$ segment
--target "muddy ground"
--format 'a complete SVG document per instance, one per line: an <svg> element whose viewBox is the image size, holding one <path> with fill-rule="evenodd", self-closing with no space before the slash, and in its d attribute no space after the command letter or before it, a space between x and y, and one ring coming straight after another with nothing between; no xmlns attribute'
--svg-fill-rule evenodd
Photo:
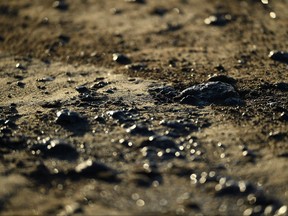
<svg viewBox="0 0 288 216"><path fill-rule="evenodd" d="M105 0L69 0L60 2L48 0L0 0L0 122L1 126L0 135L0 207L1 215L287 215L288 193L288 125L288 73L287 54L269 58L270 50L288 51L288 1L226 0L149 0L143 1ZM206 93L205 98L195 95L184 97L183 89L208 82L217 88L207 92L202 87L199 94ZM219 85L233 89L222 97L217 95Z"/></svg>

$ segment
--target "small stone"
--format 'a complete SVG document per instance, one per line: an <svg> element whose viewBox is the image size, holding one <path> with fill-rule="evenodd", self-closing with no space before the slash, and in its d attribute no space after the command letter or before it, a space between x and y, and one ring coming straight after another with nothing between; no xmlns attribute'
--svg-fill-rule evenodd
<svg viewBox="0 0 288 216"><path fill-rule="evenodd" d="M186 202L185 205L187 208L192 209L196 211L200 211L201 209L199 205L200 204L198 204L194 202L190 201L191 202Z"/></svg>
<svg viewBox="0 0 288 216"><path fill-rule="evenodd" d="M12 134L12 130L6 126L0 128L0 133L7 134Z"/></svg>
<svg viewBox="0 0 288 216"><path fill-rule="evenodd" d="M124 1L130 3L134 3L145 4L146 2L146 0L126 0Z"/></svg>
<svg viewBox="0 0 288 216"><path fill-rule="evenodd" d="M216 194L217 196L230 195L235 196L242 195L246 195L257 191L257 188L254 186L249 182L242 181L226 180L228 179L223 177L221 178L220 178L219 182L220 183L215 186Z"/></svg>
<svg viewBox="0 0 288 216"><path fill-rule="evenodd" d="M282 112L280 115L279 120L284 121L288 121L288 114L286 112Z"/></svg>
<svg viewBox="0 0 288 216"><path fill-rule="evenodd" d="M112 89L107 89L105 92L109 94L111 94L115 93L115 88L110 88Z"/></svg>
<svg viewBox="0 0 288 216"><path fill-rule="evenodd" d="M126 55L118 53L114 53L113 56L113 60L118 63L121 64L126 65L131 63L131 61Z"/></svg>
<svg viewBox="0 0 288 216"><path fill-rule="evenodd" d="M13 150L26 148L27 145L26 144L27 138L23 136L12 137L10 136L3 136L5 137L0 136L0 145L3 149L3 147L10 149L14 149ZM8 131L3 131L3 128L7 128L5 129L10 130L9 133L10 135L12 132L12 131L6 127L2 127L1 129L0 127L0 132L6 134L7 134Z"/></svg>
<svg viewBox="0 0 288 216"><path fill-rule="evenodd" d="M70 159L72 160L77 159L79 154L73 146L65 142L65 140L59 139L52 139L48 137L35 144L31 146L30 150L31 150L33 154L41 154L46 157L54 157L60 159Z"/></svg>
<svg viewBox="0 0 288 216"><path fill-rule="evenodd" d="M204 22L205 24L209 25L220 26L224 26L230 22L232 21L232 16L230 14L226 14L218 13L219 14L212 15L205 19Z"/></svg>
<svg viewBox="0 0 288 216"><path fill-rule="evenodd" d="M223 65L220 64L216 66L215 69L220 72L225 72L226 70Z"/></svg>
<svg viewBox="0 0 288 216"><path fill-rule="evenodd" d="M171 96L176 95L176 91L173 87L169 86L161 86L159 87L155 87L149 88L148 92L149 91L150 93L163 94L161 95Z"/></svg>
<svg viewBox="0 0 288 216"><path fill-rule="evenodd" d="M150 130L147 126L139 124L136 124L132 126L126 130L128 134L129 133L133 135L135 135L150 136L154 134L154 132Z"/></svg>
<svg viewBox="0 0 288 216"><path fill-rule="evenodd" d="M77 86L75 89L80 93L84 93L89 92L89 89L87 87L83 86Z"/></svg>
<svg viewBox="0 0 288 216"><path fill-rule="evenodd" d="M56 215L61 216L66 216L70 215L79 214L83 213L83 210L80 204L76 202L65 206L65 208L58 214Z"/></svg>
<svg viewBox="0 0 288 216"><path fill-rule="evenodd" d="M19 81L17 82L17 86L18 86L22 88L26 85L24 84L26 83Z"/></svg>
<svg viewBox="0 0 288 216"><path fill-rule="evenodd" d="M163 7L155 7L151 12L152 15L164 16L169 10Z"/></svg>
<svg viewBox="0 0 288 216"><path fill-rule="evenodd" d="M239 193L241 193L240 189L237 183L238 182L236 182L232 180L229 181L224 184L219 184L215 186L216 193L218 196L229 195L239 195Z"/></svg>
<svg viewBox="0 0 288 216"><path fill-rule="evenodd" d="M222 82L218 81L209 82L201 84L195 85L184 90L176 97L176 99L180 99L181 104L182 103L194 105L198 105L203 106L211 104L230 105L240 105L243 103L238 93L233 86L227 83Z"/></svg>
<svg viewBox="0 0 288 216"><path fill-rule="evenodd" d="M94 89L99 89L104 87L110 84L108 83L110 82L100 81L96 83L91 85L91 88Z"/></svg>
<svg viewBox="0 0 288 216"><path fill-rule="evenodd" d="M132 71L143 71L147 66L147 64L143 63L136 63L128 65L127 64L126 68Z"/></svg>
<svg viewBox="0 0 288 216"><path fill-rule="evenodd" d="M98 115L94 117L94 120L102 124L105 124L106 122L106 118L105 120L104 116Z"/></svg>
<svg viewBox="0 0 288 216"><path fill-rule="evenodd" d="M166 150L168 148L174 149L178 149L178 145L170 138L166 136L152 136L147 140L143 141L140 146L140 147L151 146L161 149Z"/></svg>
<svg viewBox="0 0 288 216"><path fill-rule="evenodd" d="M272 50L274 51L270 51L269 56L269 58L273 59L271 60L279 61L285 63L287 63L288 65L288 52L280 51Z"/></svg>
<svg viewBox="0 0 288 216"><path fill-rule="evenodd" d="M234 84L238 81L236 80L235 79L231 77L226 75L221 75L215 74L213 75L207 80L211 82L212 81L218 81L230 84Z"/></svg>
<svg viewBox="0 0 288 216"><path fill-rule="evenodd" d="M70 41L70 37L66 35L61 34L61 35L58 36L58 38L62 44L65 44L69 42Z"/></svg>
<svg viewBox="0 0 288 216"><path fill-rule="evenodd" d="M53 101L47 101L40 104L43 108L57 108L61 107L62 103L60 100L57 100Z"/></svg>
<svg viewBox="0 0 288 216"><path fill-rule="evenodd" d="M64 0L60 0L58 1L54 1L52 5L52 7L61 11L63 11L68 10L69 6Z"/></svg>
<svg viewBox="0 0 288 216"><path fill-rule="evenodd" d="M10 119L9 119L5 121L4 120L4 125L8 126L8 127L16 129L17 128L17 124L15 124L15 122Z"/></svg>
<svg viewBox="0 0 288 216"><path fill-rule="evenodd" d="M144 163L143 166L139 167L140 166L134 166L133 174L135 174L134 177L134 181L138 186L143 187L149 187L154 184L159 185L161 182L162 184L162 176L161 174L155 165L152 165L148 163Z"/></svg>
<svg viewBox="0 0 288 216"><path fill-rule="evenodd" d="M26 70L26 67L20 63L17 63L16 66L16 68L23 70Z"/></svg>
<svg viewBox="0 0 288 216"><path fill-rule="evenodd" d="M192 129L197 129L197 127L193 124L189 122L186 122L183 120L169 121L163 120L158 124L163 125L171 128L178 129L183 129L187 128Z"/></svg>
<svg viewBox="0 0 288 216"><path fill-rule="evenodd" d="M156 99L162 102L171 102L173 101L175 96L177 96L177 91L171 86L161 86L157 87L150 87L148 90L149 93Z"/></svg>
<svg viewBox="0 0 288 216"><path fill-rule="evenodd" d="M165 24L161 29L156 32L159 34L165 34L165 33L177 31L183 28L183 25L179 23L171 23L169 22ZM176 40L175 43L177 43Z"/></svg>
<svg viewBox="0 0 288 216"><path fill-rule="evenodd" d="M92 159L89 159L79 164L75 167L75 172L76 176L80 177L95 178L93 177L97 178L110 181L115 181L117 176L117 172L111 168L100 162L93 161Z"/></svg>
<svg viewBox="0 0 288 216"><path fill-rule="evenodd" d="M279 90L284 92L288 91L288 83L280 82L275 84L274 83L275 88Z"/></svg>
<svg viewBox="0 0 288 216"><path fill-rule="evenodd" d="M259 189L256 188L254 193L250 193L247 197L247 201L251 204L253 204L265 206L270 205L279 206L279 201L270 196L266 195L263 190Z"/></svg>
<svg viewBox="0 0 288 216"><path fill-rule="evenodd" d="M122 13L123 11L121 9L115 8L113 8L110 10L113 15L117 15Z"/></svg>
<svg viewBox="0 0 288 216"><path fill-rule="evenodd" d="M67 124L71 124L71 123L73 124L81 122L85 119L84 118L80 116L77 112L70 111L67 109L63 109L65 110L58 111L56 115L57 115L56 122L57 123L63 125Z"/></svg>
<svg viewBox="0 0 288 216"><path fill-rule="evenodd" d="M242 153L243 156L251 159L255 159L256 158L256 154L251 150L247 149L248 150L243 150Z"/></svg>
<svg viewBox="0 0 288 216"><path fill-rule="evenodd" d="M120 122L120 123L124 123L131 120L131 116L129 115L124 111L119 110L116 110L112 111L107 111L106 114L116 120Z"/></svg>
<svg viewBox="0 0 288 216"><path fill-rule="evenodd" d="M56 78L49 76L45 77L35 80L38 82L50 82L54 80Z"/></svg>
<svg viewBox="0 0 288 216"><path fill-rule="evenodd" d="M78 155L78 153L75 148L71 145L65 142L64 140L60 139L52 139L48 145L47 146L47 154L54 157L61 157L59 158L65 157L68 155L77 157Z"/></svg>
<svg viewBox="0 0 288 216"><path fill-rule="evenodd" d="M83 92L85 93L80 93L79 95L79 99L84 102L93 103L93 102L98 100L99 98L96 97L95 93L91 92Z"/></svg>
<svg viewBox="0 0 288 216"><path fill-rule="evenodd" d="M48 180L52 175L52 174L49 170L44 163L38 163L37 165L33 167L33 170L30 174L29 172L29 177L31 177L36 180L41 182L42 183Z"/></svg>
<svg viewBox="0 0 288 216"><path fill-rule="evenodd" d="M270 132L269 135L269 139L275 140L279 141L285 139L283 138L287 137L288 134L285 132L275 131L277 132Z"/></svg>

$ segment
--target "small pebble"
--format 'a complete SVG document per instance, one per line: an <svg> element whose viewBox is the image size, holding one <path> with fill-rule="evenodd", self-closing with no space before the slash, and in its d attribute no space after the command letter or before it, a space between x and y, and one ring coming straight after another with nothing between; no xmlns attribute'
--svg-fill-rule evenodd
<svg viewBox="0 0 288 216"><path fill-rule="evenodd" d="M71 145L65 142L64 140L60 139L52 139L47 146L47 152L46 154L50 156L59 157L61 158L69 156L69 157L74 156L72 157L76 158L78 157L78 153L75 148Z"/></svg>
<svg viewBox="0 0 288 216"><path fill-rule="evenodd" d="M56 78L49 76L45 77L35 80L38 82L50 82L54 80Z"/></svg>
<svg viewBox="0 0 288 216"><path fill-rule="evenodd" d="M163 7L155 7L151 12L152 15L164 16L169 10Z"/></svg>
<svg viewBox="0 0 288 216"><path fill-rule="evenodd" d="M146 0L126 0L124 1L130 3L134 3L145 4L146 2Z"/></svg>
<svg viewBox="0 0 288 216"><path fill-rule="evenodd" d="M282 82L278 82L280 83L276 83L274 84L275 88L283 92L284 92L288 91L288 83Z"/></svg>
<svg viewBox="0 0 288 216"><path fill-rule="evenodd" d="M167 136L152 136L147 140L143 141L140 146L141 147L149 146L153 146L160 149L166 150L168 148L178 149L178 145L172 139Z"/></svg>
<svg viewBox="0 0 288 216"><path fill-rule="evenodd" d="M17 63L16 66L16 68L23 70L26 70L26 67L20 63Z"/></svg>
<svg viewBox="0 0 288 216"><path fill-rule="evenodd" d="M26 83L19 81L17 82L17 86L18 86L22 88L26 85L24 84Z"/></svg>
<svg viewBox="0 0 288 216"><path fill-rule="evenodd" d="M71 145L65 142L65 140L59 139L52 139L48 137L32 145L30 149L32 152L32 154L36 154L36 155L40 154L44 156L45 157L54 157L60 159L69 159L73 160L78 158L78 153L76 149Z"/></svg>
<svg viewBox="0 0 288 216"><path fill-rule="evenodd" d="M99 89L104 87L110 84L108 83L110 82L100 81L96 83L91 85L90 87L93 89Z"/></svg>
<svg viewBox="0 0 288 216"><path fill-rule="evenodd" d="M148 90L148 91L153 97L159 101L164 102L172 102L174 101L174 97L178 95L177 94L178 92L171 86L162 86L158 87L150 87Z"/></svg>
<svg viewBox="0 0 288 216"><path fill-rule="evenodd" d="M64 0L60 0L58 1L54 1L52 5L52 7L61 11L65 11L68 10L69 6Z"/></svg>
<svg viewBox="0 0 288 216"><path fill-rule="evenodd" d="M286 112L282 112L279 117L279 120L284 121L288 121L288 114Z"/></svg>
<svg viewBox="0 0 288 216"><path fill-rule="evenodd" d="M288 64L288 52L280 51L272 50L274 51L270 51L269 55L269 59L270 58L273 60L282 62Z"/></svg>
<svg viewBox="0 0 288 216"><path fill-rule="evenodd" d="M221 75L216 74L212 75L211 77L209 77L208 81L219 81L230 84L235 84L237 81L233 78L229 76L225 75Z"/></svg>
<svg viewBox="0 0 288 216"><path fill-rule="evenodd" d="M120 123L124 123L130 121L131 121L131 116L125 111L119 110L116 110L112 111L107 111L106 114L116 120L120 122Z"/></svg>
<svg viewBox="0 0 288 216"><path fill-rule="evenodd" d="M204 22L205 24L209 25L220 26L224 26L230 22L232 21L232 16L229 14L223 14L219 13L219 14L212 15L205 19Z"/></svg>
<svg viewBox="0 0 288 216"><path fill-rule="evenodd" d="M59 111L56 113L57 117L56 119L56 123L63 125L67 124L71 124L71 123L73 124L81 122L85 119L84 118L80 116L77 112L69 111L68 109L64 109L64 110Z"/></svg>
<svg viewBox="0 0 288 216"><path fill-rule="evenodd" d="M66 35L61 34L61 35L58 36L58 38L62 44L65 44L69 42L70 41L70 37Z"/></svg>
<svg viewBox="0 0 288 216"><path fill-rule="evenodd" d="M89 160L84 161L76 166L75 168L75 172L76 176L81 177L93 178L97 178L109 181L111 182L116 180L117 174L117 172L113 169L100 162L97 162L91 159L87 159Z"/></svg>
<svg viewBox="0 0 288 216"><path fill-rule="evenodd" d="M114 61L120 64L126 65L131 63L131 61L126 55L118 53L114 53L113 56L113 61Z"/></svg>
<svg viewBox="0 0 288 216"><path fill-rule="evenodd" d="M94 120L102 124L105 124L106 122L106 118L105 120L104 116L98 115L94 117Z"/></svg>
<svg viewBox="0 0 288 216"><path fill-rule="evenodd" d="M83 213L83 210L80 204L75 202L65 206L63 210L58 214L56 215L61 216L67 216L72 215L79 214Z"/></svg>
<svg viewBox="0 0 288 216"><path fill-rule="evenodd" d="M220 64L216 66L215 69L220 72L225 72L226 70L223 65Z"/></svg>
<svg viewBox="0 0 288 216"><path fill-rule="evenodd" d="M193 123L187 122L185 120L169 121L163 120L158 124L168 127L181 130L182 128L182 130L186 128L191 129L198 129Z"/></svg>
<svg viewBox="0 0 288 216"><path fill-rule="evenodd" d="M143 63L136 63L128 65L127 64L126 68L132 71L143 71L147 66L147 64Z"/></svg>
<svg viewBox="0 0 288 216"><path fill-rule="evenodd" d="M113 15L117 15L122 13L123 11L121 9L115 8L113 8L110 10Z"/></svg>
<svg viewBox="0 0 288 216"><path fill-rule="evenodd" d="M112 89L108 89L104 92L111 94L115 93L115 88L110 88Z"/></svg>
<svg viewBox="0 0 288 216"><path fill-rule="evenodd" d="M139 124L136 124L130 127L126 130L128 134L129 133L133 135L135 135L150 136L154 134L154 132L150 130L147 126Z"/></svg>
<svg viewBox="0 0 288 216"><path fill-rule="evenodd" d="M90 90L86 87L84 86L77 86L75 89L80 93L90 92L88 91Z"/></svg>
<svg viewBox="0 0 288 216"><path fill-rule="evenodd" d="M277 131L275 132L270 132L269 135L269 139L278 140L278 141L283 140L286 136L287 138L288 133L284 132Z"/></svg>

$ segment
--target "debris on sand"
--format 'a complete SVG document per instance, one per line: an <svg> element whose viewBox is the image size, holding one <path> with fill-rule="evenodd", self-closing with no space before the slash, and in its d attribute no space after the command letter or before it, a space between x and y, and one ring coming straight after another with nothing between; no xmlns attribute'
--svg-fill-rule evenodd
<svg viewBox="0 0 288 216"><path fill-rule="evenodd" d="M175 98L180 99L180 102L184 104L188 104L202 106L213 104L224 105L240 105L243 103L238 93L232 85L230 84L218 81L214 81L216 82L209 82L196 85L195 85L184 90Z"/></svg>
<svg viewBox="0 0 288 216"><path fill-rule="evenodd" d="M96 178L97 178L109 181L111 182L116 180L117 178L117 172L113 169L100 162L97 162L91 159L87 159L89 160L84 161L76 166L74 171L71 172L72 177L74 175L77 177Z"/></svg>
<svg viewBox="0 0 288 216"><path fill-rule="evenodd" d="M229 76L221 74L215 74L211 76L210 76L208 80L209 81L219 81L230 84L234 84L238 81L237 80Z"/></svg>
<svg viewBox="0 0 288 216"><path fill-rule="evenodd" d="M64 140L63 139L53 138L53 139L49 137L46 138L41 140L33 144L30 148L32 154L37 155L41 155L44 157L49 157L61 159L70 159L72 160L77 159L79 154L75 148Z"/></svg>
<svg viewBox="0 0 288 216"><path fill-rule="evenodd" d="M208 25L219 26L224 26L230 22L232 21L232 16L229 14L218 13L213 15L212 15L208 17L204 20L204 23Z"/></svg>
<svg viewBox="0 0 288 216"><path fill-rule="evenodd" d="M130 3L134 3L145 4L146 2L146 0L126 0L124 1Z"/></svg>
<svg viewBox="0 0 288 216"><path fill-rule="evenodd" d="M285 63L287 63L288 65L288 52L280 51L272 50L274 51L270 51L269 56L269 58L273 59L271 60L279 61Z"/></svg>
<svg viewBox="0 0 288 216"><path fill-rule="evenodd" d="M69 6L64 0L60 0L58 1L54 1L52 5L52 7L61 11L65 11L68 10Z"/></svg>
<svg viewBox="0 0 288 216"><path fill-rule="evenodd" d="M82 86L78 86L75 88L77 92L78 91L80 93L84 93L89 92L89 89L87 87L80 85Z"/></svg>
<svg viewBox="0 0 288 216"><path fill-rule="evenodd" d="M118 63L121 64L126 65L131 63L131 61L126 55L119 53L114 53L113 56L113 60Z"/></svg>
<svg viewBox="0 0 288 216"><path fill-rule="evenodd" d="M76 123L83 122L84 118L80 116L77 112L71 111L67 109L62 109L64 110L58 111L56 115L57 115L56 122L57 123L61 125L70 124Z"/></svg>

